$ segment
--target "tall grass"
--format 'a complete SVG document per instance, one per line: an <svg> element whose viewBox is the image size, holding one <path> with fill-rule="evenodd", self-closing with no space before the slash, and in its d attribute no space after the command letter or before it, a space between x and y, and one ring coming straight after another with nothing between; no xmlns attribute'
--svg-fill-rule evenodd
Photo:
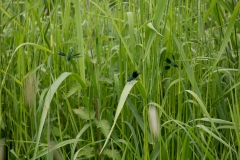
<svg viewBox="0 0 240 160"><path fill-rule="evenodd" d="M240 2L235 0L229 1L199 1L181 0L172 1L168 0L156 1L81 1L77 0L69 1L8 1L2 0L0 4L0 58L1 66L0 109L1 143L0 154L10 159L146 159L176 160L199 159L240 159L240 116L239 104L240 100L239 89L240 82L239 45L239 14ZM76 53L81 53L81 57L69 60L65 57L57 56L59 51L69 54L71 49ZM171 58L174 54L178 68L172 66L169 70L165 70L165 58ZM127 80L135 70L141 73L136 80L127 83ZM152 125L157 129L153 131Z"/></svg>

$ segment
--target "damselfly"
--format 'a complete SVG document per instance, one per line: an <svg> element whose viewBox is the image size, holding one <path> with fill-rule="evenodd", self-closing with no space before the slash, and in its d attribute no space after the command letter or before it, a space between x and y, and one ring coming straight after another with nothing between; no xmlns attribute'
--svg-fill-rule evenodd
<svg viewBox="0 0 240 160"><path fill-rule="evenodd" d="M170 64L176 68L179 66L176 64L174 56L172 54L173 62L168 58L166 58L165 63L166 61L169 65ZM171 68L171 66L165 66L166 71L167 70Z"/></svg>
<svg viewBox="0 0 240 160"><path fill-rule="evenodd" d="M131 77L128 78L127 82L129 82L138 77L139 74L142 74L137 72L138 71L134 71L131 76Z"/></svg>
<svg viewBox="0 0 240 160"><path fill-rule="evenodd" d="M73 53L73 48L70 53L70 55L66 55L65 53L61 52L58 53L58 55L67 57L68 62L69 61L73 58L77 58L80 57L80 53L74 54Z"/></svg>

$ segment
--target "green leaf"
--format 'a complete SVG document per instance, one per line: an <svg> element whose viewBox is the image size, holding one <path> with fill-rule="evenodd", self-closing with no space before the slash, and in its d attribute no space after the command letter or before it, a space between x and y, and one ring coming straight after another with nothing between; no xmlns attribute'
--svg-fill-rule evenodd
<svg viewBox="0 0 240 160"><path fill-rule="evenodd" d="M94 155L94 148L89 146L84 147L82 150L80 150L77 157L79 157L92 158Z"/></svg>
<svg viewBox="0 0 240 160"><path fill-rule="evenodd" d="M67 94L67 97L69 97L82 89L82 86L79 84L77 83L73 85L70 89Z"/></svg>
<svg viewBox="0 0 240 160"><path fill-rule="evenodd" d="M90 110L90 112L87 108L81 107L82 108L74 109L73 108L74 113L80 116L81 119L87 120L94 119L95 115L95 111L94 110Z"/></svg>
<svg viewBox="0 0 240 160"><path fill-rule="evenodd" d="M103 119L104 120L102 120L97 121L96 119L95 123L98 129L99 127L100 129L106 138L110 130L110 125L108 121Z"/></svg>
<svg viewBox="0 0 240 160"><path fill-rule="evenodd" d="M39 126L36 142L36 144L34 152L33 159L37 158L36 157L36 154L37 152L40 139L43 129L44 124L48 113L50 108L50 104L53 97L61 83L65 80L68 76L73 75L74 78L81 84L84 89L86 86L85 84L77 74L75 74L68 72L63 72L58 78L51 86L47 94L45 99L44 106L42 108L42 113Z"/></svg>
<svg viewBox="0 0 240 160"><path fill-rule="evenodd" d="M116 150L111 150L107 149L103 151L103 155L105 155L112 159L119 160L121 159L120 153Z"/></svg>
<svg viewBox="0 0 240 160"><path fill-rule="evenodd" d="M159 36L164 36L158 32L155 28L151 22L150 21L147 25L149 28L156 32Z"/></svg>

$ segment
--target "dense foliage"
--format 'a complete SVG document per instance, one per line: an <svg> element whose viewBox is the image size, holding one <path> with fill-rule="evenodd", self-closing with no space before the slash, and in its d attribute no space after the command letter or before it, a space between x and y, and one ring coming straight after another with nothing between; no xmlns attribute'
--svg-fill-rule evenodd
<svg viewBox="0 0 240 160"><path fill-rule="evenodd" d="M23 1L1 0L0 5L0 78L1 84L0 93L0 156L10 159L137 159L183 160L202 159L240 159L240 94L239 90L240 80L240 48L240 2L236 0L172 0L150 1L125 0L96 1L84 0Z"/></svg>

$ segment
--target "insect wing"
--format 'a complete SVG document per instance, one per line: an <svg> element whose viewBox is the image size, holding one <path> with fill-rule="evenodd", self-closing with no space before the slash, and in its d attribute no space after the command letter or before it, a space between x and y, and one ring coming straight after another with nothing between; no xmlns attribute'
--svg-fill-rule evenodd
<svg viewBox="0 0 240 160"><path fill-rule="evenodd" d="M171 64L171 60L168 58L167 57L165 61L169 64Z"/></svg>
<svg viewBox="0 0 240 160"><path fill-rule="evenodd" d="M170 66L165 66L165 69L168 70L170 69Z"/></svg>
<svg viewBox="0 0 240 160"><path fill-rule="evenodd" d="M132 74L133 79L134 78L138 77L139 74L141 74L136 71L135 70Z"/></svg>
<svg viewBox="0 0 240 160"><path fill-rule="evenodd" d="M80 57L80 53L76 54L75 54L71 56L71 58L75 58Z"/></svg>
<svg viewBox="0 0 240 160"><path fill-rule="evenodd" d="M63 56L67 56L65 53L61 52L59 52L58 55Z"/></svg>

